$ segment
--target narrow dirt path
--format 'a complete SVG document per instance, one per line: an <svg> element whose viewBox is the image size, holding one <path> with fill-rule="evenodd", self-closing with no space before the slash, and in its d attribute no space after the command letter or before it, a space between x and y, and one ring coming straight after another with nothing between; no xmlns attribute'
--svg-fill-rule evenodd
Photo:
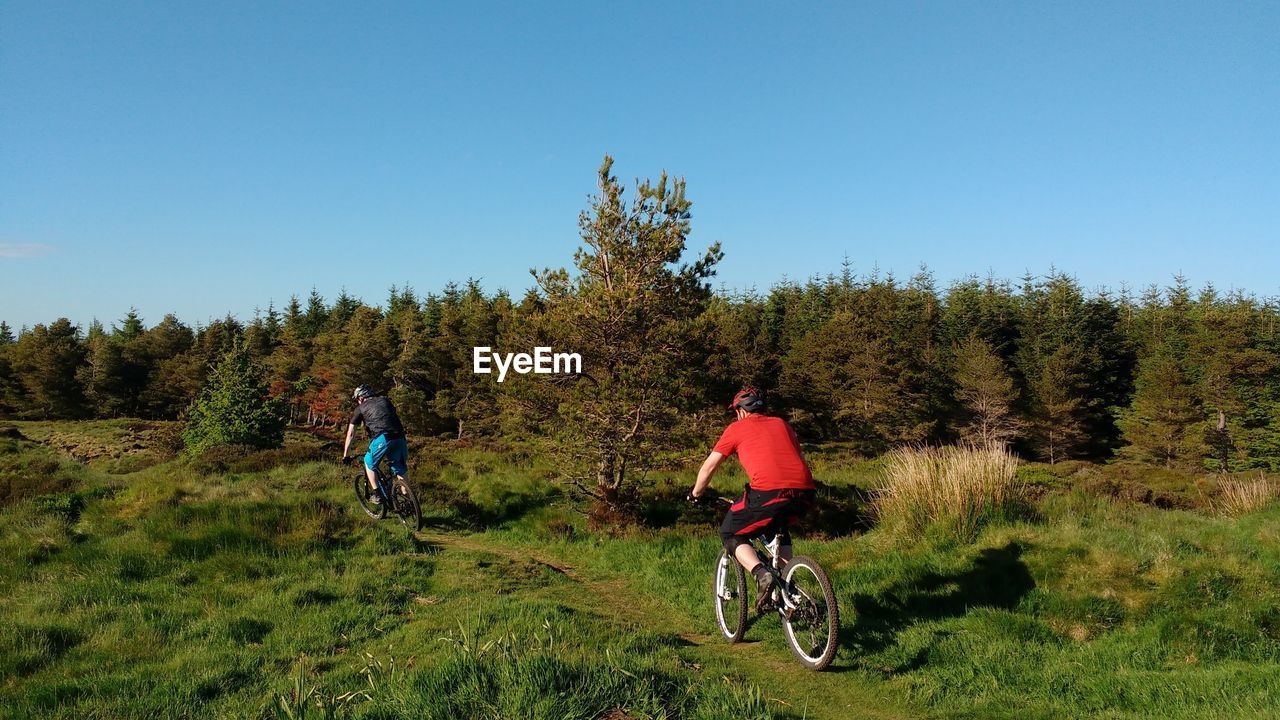
<svg viewBox="0 0 1280 720"><path fill-rule="evenodd" d="M482 536L422 532L418 537L445 547L521 561L532 560L586 588L590 592L578 592L566 600L603 617L613 618L621 624L675 635L688 644L679 651L692 663L712 657L728 660L739 673L759 686L776 709L794 717L818 720L884 720L919 717L919 713L912 712L900 697L852 673L836 671L817 673L805 670L784 654L785 650L758 641L729 645L716 637L688 631L694 624L677 609L659 598L629 586L624 578L607 576L594 571L580 569L543 549L487 542Z"/></svg>

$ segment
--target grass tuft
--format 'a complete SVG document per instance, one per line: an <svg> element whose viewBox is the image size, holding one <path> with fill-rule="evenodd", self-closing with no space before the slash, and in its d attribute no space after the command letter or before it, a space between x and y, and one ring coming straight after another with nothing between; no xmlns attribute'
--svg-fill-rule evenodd
<svg viewBox="0 0 1280 720"><path fill-rule="evenodd" d="M1226 515L1237 516L1261 510L1277 497L1277 488L1261 473L1257 477L1244 479L1232 478L1223 480L1219 485L1220 495L1215 505L1219 512Z"/></svg>
<svg viewBox="0 0 1280 720"><path fill-rule="evenodd" d="M1018 460L1000 445L980 447L901 448L890 453L884 468L885 482L875 503L877 515L884 526L918 536L931 528L939 528L946 534L963 541L972 540L984 522L992 518L1014 516L1025 505L1025 489L1017 474Z"/></svg>

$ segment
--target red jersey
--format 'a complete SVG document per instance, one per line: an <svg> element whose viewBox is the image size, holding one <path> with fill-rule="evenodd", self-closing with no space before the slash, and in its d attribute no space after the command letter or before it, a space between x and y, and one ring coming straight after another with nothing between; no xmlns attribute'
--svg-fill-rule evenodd
<svg viewBox="0 0 1280 720"><path fill-rule="evenodd" d="M736 453L750 481L750 486L756 490L815 489L812 473L802 457L797 436L789 424L780 418L762 415L749 415L730 424L717 442L713 450L726 456Z"/></svg>

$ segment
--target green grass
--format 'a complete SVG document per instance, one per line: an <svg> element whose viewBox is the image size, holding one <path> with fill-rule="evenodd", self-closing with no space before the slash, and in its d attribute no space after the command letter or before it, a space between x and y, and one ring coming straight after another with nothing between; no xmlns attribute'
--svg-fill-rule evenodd
<svg viewBox="0 0 1280 720"><path fill-rule="evenodd" d="M21 480L31 467L59 482L47 490L28 483L0 516L0 717L701 718L748 717L1125 718L1241 718L1273 716L1280 697L1280 510L1274 507L1233 518L1192 510L1171 510L1094 493L1067 478L1044 479L1034 521L989 523L970 544L927 533L917 541L825 518L825 539L799 539L797 550L820 560L833 577L844 617L841 652L831 672L808 674L789 658L776 617L755 622L744 645L726 646L715 635L706 589L717 546L712 512L683 513L673 499L688 473L655 477L655 527L596 534L549 478L546 462L528 449L436 443L415 447L415 478L422 488L429 530L413 540L391 521L374 524L351 501L347 469L307 458L318 441L294 437L284 452L238 459L219 469L197 459L168 459L130 473L110 473L101 463L76 464L38 438L115 432L90 423L36 429L19 426L29 440L0 439L0 469ZM866 490L875 486L878 463L850 461L835 451L815 453L815 463L841 513L857 514Z"/></svg>
<svg viewBox="0 0 1280 720"><path fill-rule="evenodd" d="M42 495L68 492L82 485L89 474L86 468L50 448L25 438L0 436L0 508Z"/></svg>
<svg viewBox="0 0 1280 720"><path fill-rule="evenodd" d="M0 515L0 546L7 560L0 572L0 708L6 717L268 717L299 697L297 675L302 670L303 708L325 698L338 715L354 717L601 717L621 707L632 717L769 717L762 697L724 665L712 665L706 678L682 661L675 636L620 624L619 619L583 604L573 581L536 561L504 558L480 551L443 551L437 543L410 539L400 527L368 521L350 500L347 472L330 463L313 462L210 477L199 461L181 459L118 478L86 468L67 493L19 502ZM504 484L457 488L483 518L514 512L533 484L519 470L510 468ZM434 503L427 514L440 523L455 517L455 508ZM47 498L82 497L73 513ZM532 494L547 497L545 482Z"/></svg>

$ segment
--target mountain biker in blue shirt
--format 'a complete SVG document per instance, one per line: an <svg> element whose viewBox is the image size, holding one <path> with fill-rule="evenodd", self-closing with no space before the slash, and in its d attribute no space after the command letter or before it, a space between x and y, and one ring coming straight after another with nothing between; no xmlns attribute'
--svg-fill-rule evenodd
<svg viewBox="0 0 1280 720"><path fill-rule="evenodd" d="M350 459L348 455L357 426L363 424L371 439L368 451L364 456L364 466L370 489L370 501L376 504L381 503L375 468L384 457L388 458L393 473L400 477L407 477L408 454L404 428L393 404L388 398L376 395L367 385L360 385L352 392L357 406L350 420L344 441L342 461L346 464Z"/></svg>

